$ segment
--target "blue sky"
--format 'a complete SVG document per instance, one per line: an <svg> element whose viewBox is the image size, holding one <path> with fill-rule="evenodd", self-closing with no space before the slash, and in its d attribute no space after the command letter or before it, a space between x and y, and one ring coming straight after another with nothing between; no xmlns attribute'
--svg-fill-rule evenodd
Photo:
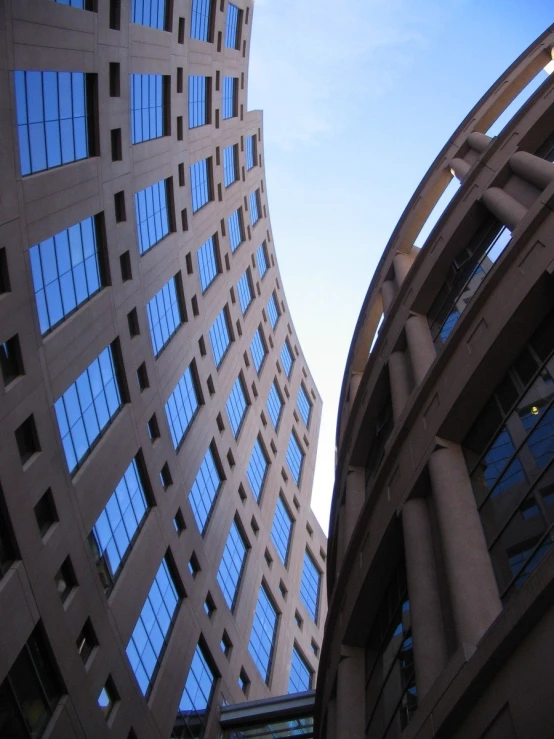
<svg viewBox="0 0 554 739"><path fill-rule="evenodd" d="M409 198L442 146L469 110L519 54L554 21L552 0L345 0L255 0L249 79L249 108L264 110L264 144L268 194L273 235L286 295L298 336L324 403L312 504L321 525L327 527L334 476L335 427L339 394L348 350L359 311L378 259Z"/></svg>

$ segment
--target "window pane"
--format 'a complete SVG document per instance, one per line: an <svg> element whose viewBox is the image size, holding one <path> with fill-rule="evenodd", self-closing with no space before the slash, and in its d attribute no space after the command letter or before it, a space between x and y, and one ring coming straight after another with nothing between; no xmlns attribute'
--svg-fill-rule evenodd
<svg viewBox="0 0 554 739"><path fill-rule="evenodd" d="M166 0L132 0L131 19L132 22L152 27L161 30L165 30L165 25L166 9L165 4Z"/></svg>
<svg viewBox="0 0 554 739"><path fill-rule="evenodd" d="M279 311L276 299L274 294L272 294L268 302L267 307L268 318L273 329L275 328L279 319Z"/></svg>
<svg viewBox="0 0 554 739"><path fill-rule="evenodd" d="M205 530L216 501L217 495L222 484L222 480L215 462L211 449L209 447L198 472L189 495L189 500L199 530L203 534Z"/></svg>
<svg viewBox="0 0 554 739"><path fill-rule="evenodd" d="M287 463L297 485L299 484L303 464L304 454L302 451L294 433L292 431L290 438L286 456Z"/></svg>
<svg viewBox="0 0 554 739"><path fill-rule="evenodd" d="M192 0L191 30L191 37L203 41L211 41L211 6L212 0Z"/></svg>
<svg viewBox="0 0 554 739"><path fill-rule="evenodd" d="M257 250L256 255L259 274L262 280L268 268L266 249L265 241Z"/></svg>
<svg viewBox="0 0 554 739"><path fill-rule="evenodd" d="M203 650L201 646L197 645L186 681L184 690L179 705L179 714L192 712L196 715L206 713L211 701L216 678L206 658Z"/></svg>
<svg viewBox="0 0 554 739"><path fill-rule="evenodd" d="M217 575L217 579L220 586L229 609L233 609L247 553L247 548L239 529L235 521L233 521L230 530Z"/></svg>
<svg viewBox="0 0 554 739"><path fill-rule="evenodd" d="M202 76L189 76L189 129L201 126L207 124L208 120L208 77Z"/></svg>
<svg viewBox="0 0 554 739"><path fill-rule="evenodd" d="M289 677L288 692L290 694L292 693L303 692L311 689L312 678L312 674L310 669L303 658L298 651L296 647L293 647L290 671Z"/></svg>
<svg viewBox="0 0 554 739"><path fill-rule="evenodd" d="M165 405L166 413L172 439L175 449L179 448L191 423L195 416L199 406L199 401L192 372L190 365L184 373Z"/></svg>
<svg viewBox="0 0 554 739"><path fill-rule="evenodd" d="M290 377L294 360L294 358L288 340L286 340L282 348L280 358L281 356L281 362L286 375L289 379Z"/></svg>
<svg viewBox="0 0 554 739"><path fill-rule="evenodd" d="M146 305L154 356L158 356L182 323L182 317L176 276L163 286Z"/></svg>
<svg viewBox="0 0 554 739"><path fill-rule="evenodd" d="M281 413L283 405L283 401L275 380L274 380L270 389L267 401L267 409L273 426L276 430L279 423Z"/></svg>
<svg viewBox="0 0 554 739"><path fill-rule="evenodd" d="M192 201L192 212L196 212L210 201L209 166L208 159L203 159L190 166L191 189Z"/></svg>
<svg viewBox="0 0 554 739"><path fill-rule="evenodd" d="M139 251L142 255L170 233L169 223L167 189L166 181L162 180L135 194L135 207Z"/></svg>
<svg viewBox="0 0 554 739"><path fill-rule="evenodd" d="M238 177L238 149L237 145L232 145L223 149L224 186L228 187L236 181Z"/></svg>
<svg viewBox="0 0 554 739"><path fill-rule="evenodd" d="M278 617L275 609L263 584L259 592L248 648L249 652L265 682L269 684L274 651Z"/></svg>
<svg viewBox="0 0 554 739"><path fill-rule="evenodd" d="M219 272L218 258L216 253L215 238L212 236L201 246L197 253L201 286L204 293L209 286L215 279Z"/></svg>
<svg viewBox="0 0 554 739"><path fill-rule="evenodd" d="M219 367L230 345L231 341L228 325L227 316L224 308L217 317L209 331L210 340L216 367Z"/></svg>
<svg viewBox="0 0 554 739"><path fill-rule="evenodd" d="M229 239L232 253L236 250L244 240L242 221L240 210L240 208L232 213L228 220Z"/></svg>
<svg viewBox="0 0 554 739"><path fill-rule="evenodd" d="M303 385L301 385L299 389L297 400L297 406L301 416L304 421L306 427L308 427L311 414L312 406Z"/></svg>
<svg viewBox="0 0 554 739"><path fill-rule="evenodd" d="M258 189L249 195L249 202L250 216L252 227L256 224L260 217L259 210L259 194Z"/></svg>
<svg viewBox="0 0 554 739"><path fill-rule="evenodd" d="M236 380L231 391L226 407L227 412L233 433L236 439L239 432L247 410L247 402L244 391L243 383L239 375Z"/></svg>
<svg viewBox="0 0 554 739"><path fill-rule="evenodd" d="M247 471L247 476L256 501L258 502L262 491L268 466L268 462L259 440L256 438Z"/></svg>
<svg viewBox="0 0 554 739"><path fill-rule="evenodd" d="M250 345L250 349L254 364L257 373L259 373L264 361L266 355L268 351L260 329L257 329Z"/></svg>
<svg viewBox="0 0 554 739"><path fill-rule="evenodd" d="M247 270L241 277L238 282L237 287L238 294L242 312L243 316L248 309L253 298L253 294L249 274L249 270Z"/></svg>
<svg viewBox="0 0 554 739"><path fill-rule="evenodd" d="M293 524L292 519L280 495L277 500L277 502L271 534L272 538L282 563L286 566L288 557Z"/></svg>
<svg viewBox="0 0 554 739"><path fill-rule="evenodd" d="M320 587L321 575L308 551L305 551L300 593L301 599L314 622L317 624Z"/></svg>
<svg viewBox="0 0 554 739"><path fill-rule="evenodd" d="M240 26L241 12L239 8L231 3L228 3L227 12L225 34L225 47L233 49L239 49L240 45Z"/></svg>
<svg viewBox="0 0 554 739"><path fill-rule="evenodd" d="M238 116L237 115L238 79L231 77L224 77L223 80L222 116L223 120Z"/></svg>
<svg viewBox="0 0 554 739"><path fill-rule="evenodd" d="M131 143L134 144L160 137L165 135L164 126L164 102L163 75L132 74L130 87L131 95Z"/></svg>
<svg viewBox="0 0 554 739"><path fill-rule="evenodd" d="M246 169L249 170L253 168L257 164L256 147L256 139L255 135L252 135L245 138L246 158Z"/></svg>

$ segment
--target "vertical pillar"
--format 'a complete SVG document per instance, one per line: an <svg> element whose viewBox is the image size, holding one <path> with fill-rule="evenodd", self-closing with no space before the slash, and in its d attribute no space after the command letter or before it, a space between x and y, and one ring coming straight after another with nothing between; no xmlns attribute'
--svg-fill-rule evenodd
<svg viewBox="0 0 554 739"><path fill-rule="evenodd" d="M390 354L388 365L394 421L396 422L400 416L410 394L410 380L404 351L397 351Z"/></svg>
<svg viewBox="0 0 554 739"><path fill-rule="evenodd" d="M436 354L427 320L425 316L417 314L413 314L408 319L405 326L405 330L406 336L414 378L416 385L421 383L435 359Z"/></svg>
<svg viewBox="0 0 554 739"><path fill-rule="evenodd" d="M357 393L362 377L363 373L359 372L353 372L350 379L350 406L351 406Z"/></svg>
<svg viewBox="0 0 554 739"><path fill-rule="evenodd" d="M340 721L337 727L336 739L365 739L365 654L363 648L343 646L341 650L341 657L338 668L336 710Z"/></svg>
<svg viewBox="0 0 554 739"><path fill-rule="evenodd" d="M326 728L326 739L336 739L337 735L336 730L336 698L331 698L327 705Z"/></svg>
<svg viewBox="0 0 554 739"><path fill-rule="evenodd" d="M457 636L459 643L475 646L502 610L502 606L476 504L462 451L459 445L454 444L439 448L429 458L429 470L449 587Z"/></svg>
<svg viewBox="0 0 554 739"><path fill-rule="evenodd" d="M427 502L422 498L415 498L406 502L402 510L402 519L406 560L406 565L412 629L417 691L420 700L428 691L446 664L447 658L447 649L431 533Z"/></svg>
<svg viewBox="0 0 554 739"><path fill-rule="evenodd" d="M365 500L365 469L356 467L350 467L347 474L345 490L344 502L340 509L339 528L338 564L337 567L341 566L347 547L358 519Z"/></svg>
<svg viewBox="0 0 554 739"><path fill-rule="evenodd" d="M396 285L399 289L404 281L415 259L417 252L412 252L408 254L404 253L397 253L394 258L394 268Z"/></svg>
<svg viewBox="0 0 554 739"><path fill-rule="evenodd" d="M495 187L486 189L481 198L481 201L485 206L497 219L511 230L514 230L518 224L526 214L527 208L517 200L502 189Z"/></svg>
<svg viewBox="0 0 554 739"><path fill-rule="evenodd" d="M473 132L467 136L467 142L471 148L479 153L483 153L491 142L492 138L485 134L480 132Z"/></svg>
<svg viewBox="0 0 554 739"><path fill-rule="evenodd" d="M394 282L391 280L387 280L382 283L381 290L381 294L383 306L383 312L387 315L396 295L396 290Z"/></svg>

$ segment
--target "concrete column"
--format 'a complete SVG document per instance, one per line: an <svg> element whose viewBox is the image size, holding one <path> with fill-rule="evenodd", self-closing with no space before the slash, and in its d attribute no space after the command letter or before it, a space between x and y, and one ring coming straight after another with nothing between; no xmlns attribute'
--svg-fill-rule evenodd
<svg viewBox="0 0 554 739"><path fill-rule="evenodd" d="M477 132L473 132L467 137L467 141L470 147L479 153L483 153L490 143L492 138L487 135L483 133Z"/></svg>
<svg viewBox="0 0 554 739"><path fill-rule="evenodd" d="M358 520L358 519L365 500L365 472L364 468L356 467L350 467L347 474L346 483L345 508L345 523L346 527L345 531L348 542Z"/></svg>
<svg viewBox="0 0 554 739"><path fill-rule="evenodd" d="M453 158L450 163L451 170L460 182L463 181L469 170L471 165L463 159L457 158Z"/></svg>
<svg viewBox="0 0 554 739"><path fill-rule="evenodd" d="M383 306L383 312L387 315L390 307L392 304L396 296L396 290L395 283L391 280L387 280L382 283L381 289L381 294Z"/></svg>
<svg viewBox="0 0 554 739"><path fill-rule="evenodd" d="M500 188L493 187L486 190L481 197L481 201L494 216L512 231L513 231L525 215L528 209L514 198Z"/></svg>
<svg viewBox="0 0 554 739"><path fill-rule="evenodd" d="M438 448L431 456L428 464L450 594L457 636L459 644L476 645L501 611L502 607L494 574L462 450L459 445L452 444L445 448Z"/></svg>
<svg viewBox="0 0 554 739"><path fill-rule="evenodd" d="M357 394L362 377L364 373L358 372L353 372L351 376L350 383L350 408Z"/></svg>
<svg viewBox="0 0 554 739"><path fill-rule="evenodd" d="M341 650L341 658L338 667L336 709L337 715L340 719L337 728L336 739L365 739L365 654L363 648L359 648L343 646Z"/></svg>
<svg viewBox="0 0 554 739"><path fill-rule="evenodd" d="M421 383L435 359L436 354L429 326L425 316L417 314L413 314L407 321L405 325L405 330L406 336L414 378L416 385Z"/></svg>
<svg viewBox="0 0 554 739"><path fill-rule="evenodd" d="M431 530L426 499L416 498L407 501L402 510L402 518L412 630L417 690L419 699L423 698L445 666L447 659L447 650L431 534Z"/></svg>
<svg viewBox="0 0 554 739"><path fill-rule="evenodd" d="M393 411L393 415L395 422L398 420L407 402L410 392L410 379L404 351L397 351L390 355L388 364Z"/></svg>
<svg viewBox="0 0 554 739"><path fill-rule="evenodd" d="M336 739L336 698L331 698L327 705L326 728L326 739Z"/></svg>
<svg viewBox="0 0 554 739"><path fill-rule="evenodd" d="M402 253L397 253L394 258L394 265L395 279L398 290L404 281L417 255L417 252L408 254Z"/></svg>
<svg viewBox="0 0 554 739"><path fill-rule="evenodd" d="M554 178L554 164L522 150L512 155L509 161L510 167L514 173L540 189L545 189Z"/></svg>

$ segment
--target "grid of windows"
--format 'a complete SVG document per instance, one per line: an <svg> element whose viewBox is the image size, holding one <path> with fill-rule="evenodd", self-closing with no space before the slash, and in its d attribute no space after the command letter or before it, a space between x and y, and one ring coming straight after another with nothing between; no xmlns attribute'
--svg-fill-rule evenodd
<svg viewBox="0 0 554 739"><path fill-rule="evenodd" d="M276 298L273 292L267 304L267 311L270 323L274 330L279 320L280 315L278 307Z"/></svg>
<svg viewBox="0 0 554 739"><path fill-rule="evenodd" d="M116 374L115 365L111 346L107 346L101 353L54 404L58 424L67 463L70 472L74 471L89 452L92 446L122 406L122 398Z"/></svg>
<svg viewBox="0 0 554 739"><path fill-rule="evenodd" d="M244 240L244 233L240 209L236 209L228 219L229 239L232 253L236 250Z"/></svg>
<svg viewBox="0 0 554 739"><path fill-rule="evenodd" d="M235 144L223 149L224 184L227 188L236 181L238 177L238 146Z"/></svg>
<svg viewBox="0 0 554 739"><path fill-rule="evenodd" d="M297 406L301 416L307 428L309 425L310 417L311 415L312 405L305 390L302 384L299 389L297 400Z"/></svg>
<svg viewBox="0 0 554 739"><path fill-rule="evenodd" d="M174 277L163 286L146 305L154 356L158 356L176 332L183 321L177 281L177 277Z"/></svg>
<svg viewBox="0 0 554 739"><path fill-rule="evenodd" d="M228 119L237 116L238 79L233 77L224 77L223 80L222 116L223 119Z"/></svg>
<svg viewBox="0 0 554 739"><path fill-rule="evenodd" d="M289 679L288 690L288 694L307 691L311 689L312 685L312 672L304 659L295 646L293 647Z"/></svg>
<svg viewBox="0 0 554 739"><path fill-rule="evenodd" d="M304 559L302 577L300 591L300 597L313 621L317 624L321 578L321 575L310 553L306 549Z"/></svg>
<svg viewBox="0 0 554 739"><path fill-rule="evenodd" d="M201 246L197 253L199 269L200 280L202 292L205 292L209 286L215 279L220 272L219 263L216 247L216 237L212 236Z"/></svg>
<svg viewBox="0 0 554 739"><path fill-rule="evenodd" d="M176 584L171 574L166 558L164 558L158 570L126 649L126 653L133 671L143 695L147 695L151 687L165 648L170 636L173 620L177 612L181 598Z"/></svg>
<svg viewBox="0 0 554 739"><path fill-rule="evenodd" d="M90 119L90 101L87 95L85 74L76 72L28 71L15 71L14 75L21 172L22 176L52 168L88 157L90 153L89 133L92 129Z"/></svg>
<svg viewBox="0 0 554 739"><path fill-rule="evenodd" d="M212 0L192 0L191 29L191 37L203 41L211 41L211 26L212 4Z"/></svg>
<svg viewBox="0 0 554 739"><path fill-rule="evenodd" d="M233 49L240 49L240 30L241 10L235 5L231 3L228 3L225 34L225 47Z"/></svg>
<svg viewBox="0 0 554 739"><path fill-rule="evenodd" d="M179 705L179 714L188 713L201 714L206 712L210 704L213 694L216 678L213 671L210 666L203 650L199 643L196 647L186 681L184 690Z"/></svg>
<svg viewBox="0 0 554 739"><path fill-rule="evenodd" d="M243 315L245 315L253 299L253 293L248 269L240 278L237 285L237 289L241 308Z"/></svg>
<svg viewBox="0 0 554 739"><path fill-rule="evenodd" d="M246 155L246 169L249 170L256 166L257 161L256 142L256 138L255 134L250 136L246 137L245 141Z"/></svg>
<svg viewBox="0 0 554 739"><path fill-rule="evenodd" d="M295 432L291 432L286 457L287 463L297 485L299 484L303 464L304 454L294 433Z"/></svg>
<svg viewBox="0 0 554 739"><path fill-rule="evenodd" d="M165 405L165 409L172 439L175 449L178 449L199 407L199 402L192 371L191 366L189 366L184 373Z"/></svg>
<svg viewBox="0 0 554 739"><path fill-rule="evenodd" d="M283 345L280 356L282 365L284 370L287 377L290 378L291 373L294 361L294 357L288 341L288 339L286 339Z"/></svg>
<svg viewBox="0 0 554 739"><path fill-rule="evenodd" d="M230 610L233 610L247 554L247 547L236 521L233 520L217 574L217 579L223 593L226 602Z"/></svg>
<svg viewBox="0 0 554 739"><path fill-rule="evenodd" d="M210 340L215 364L217 368L220 366L228 350L231 343L231 338L229 330L227 314L224 308L217 317L209 331Z"/></svg>
<svg viewBox="0 0 554 739"><path fill-rule="evenodd" d="M278 496L272 528L271 536L276 548L282 563L286 566L289 552L293 523L292 518L281 496Z"/></svg>
<svg viewBox="0 0 554 739"><path fill-rule="evenodd" d="M170 227L168 207L167 186L166 181L162 180L136 193L134 197L139 251L142 255L169 234Z"/></svg>
<svg viewBox="0 0 554 739"><path fill-rule="evenodd" d="M279 423L280 417L284 403L276 382L274 379L270 389L267 401L267 409L273 426L276 430Z"/></svg>
<svg viewBox="0 0 554 739"><path fill-rule="evenodd" d="M209 122L208 116L209 94L209 78L205 76L189 76L188 110L189 114L189 129L204 125Z"/></svg>
<svg viewBox="0 0 554 739"><path fill-rule="evenodd" d="M247 401L244 390L243 382L240 376L238 376L233 386L228 400L226 404L226 409L234 436L237 437L246 413L247 407Z"/></svg>
<svg viewBox="0 0 554 739"><path fill-rule="evenodd" d="M261 280L265 275L268 269L267 254L266 245L264 241L258 248L256 254L258 269Z"/></svg>
<svg viewBox="0 0 554 739"><path fill-rule="evenodd" d="M208 449L189 493L189 501L199 530L203 534L207 525L217 497L217 495L222 483L222 479L215 461L211 448Z"/></svg>
<svg viewBox="0 0 554 739"><path fill-rule="evenodd" d="M210 201L210 163L208 159L203 159L190 166L190 175L192 202L192 207L193 213L198 211Z"/></svg>
<svg viewBox="0 0 554 739"><path fill-rule="evenodd" d="M259 501L263 487L268 466L268 461L259 439L255 439L253 448L247 471L247 476L256 501Z"/></svg>
<svg viewBox="0 0 554 739"><path fill-rule="evenodd" d="M120 571L125 558L131 549L137 534L149 510L149 505L141 479L136 459L133 459L108 501L93 528L89 538L92 550L95 556L97 570L105 590L111 590Z"/></svg>
<svg viewBox="0 0 554 739"><path fill-rule="evenodd" d="M261 330L258 328L255 333L251 342L250 349L256 371L259 374L261 368L264 362L266 354L268 353L267 347Z"/></svg>
<svg viewBox="0 0 554 739"><path fill-rule="evenodd" d="M269 683L274 652L277 628L278 616L264 585L262 583L259 593L248 648L250 654L256 666L266 683Z"/></svg>
<svg viewBox="0 0 554 739"><path fill-rule="evenodd" d="M131 17L132 22L152 27L161 30L165 30L166 24L165 20L166 16L166 0L133 0L132 4Z"/></svg>
<svg viewBox="0 0 554 739"><path fill-rule="evenodd" d="M40 328L43 335L63 320L79 306L101 289L103 282L100 269L95 219L91 217L33 246L29 251Z"/></svg>
<svg viewBox="0 0 554 739"><path fill-rule="evenodd" d="M249 195L249 200L250 218L252 226L256 224L260 217L259 212L259 194L257 189Z"/></svg>
<svg viewBox="0 0 554 739"><path fill-rule="evenodd" d="M151 74L131 74L131 143L134 144L160 137L164 135L164 109L163 76Z"/></svg>

